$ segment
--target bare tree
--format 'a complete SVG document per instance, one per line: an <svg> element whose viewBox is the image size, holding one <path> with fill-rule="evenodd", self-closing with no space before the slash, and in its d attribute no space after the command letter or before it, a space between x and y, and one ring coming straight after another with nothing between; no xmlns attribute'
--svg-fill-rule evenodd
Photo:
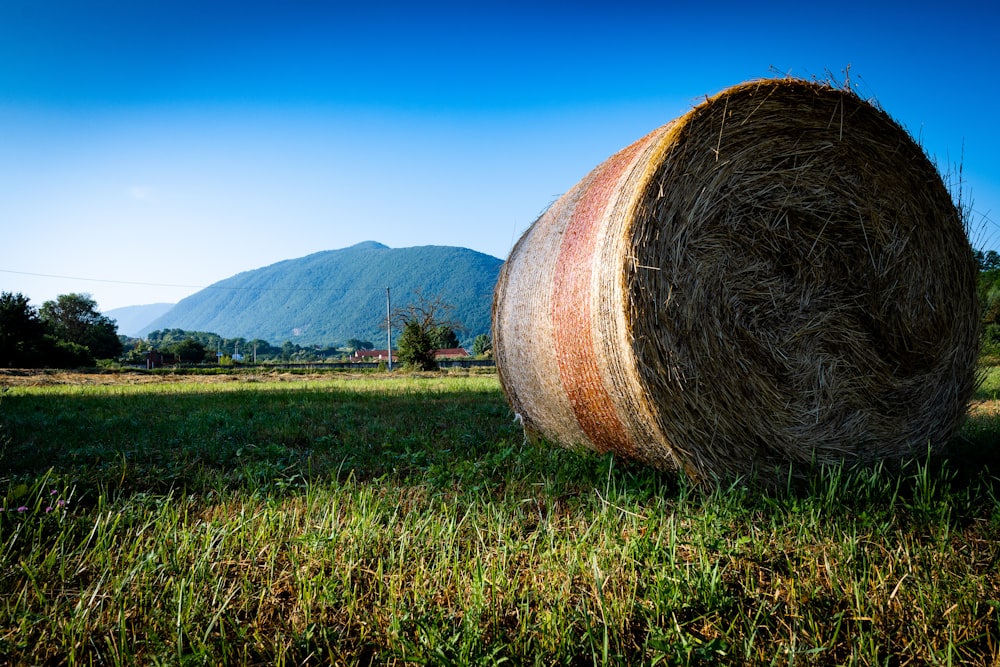
<svg viewBox="0 0 1000 667"><path fill-rule="evenodd" d="M422 370L433 370L438 367L434 355L434 341L439 338L438 331L443 327L454 330L463 328L453 316L454 308L439 295L428 297L418 290L414 290L414 299L405 305L393 310L390 317L390 325L402 332L398 342L398 357L405 365Z"/></svg>

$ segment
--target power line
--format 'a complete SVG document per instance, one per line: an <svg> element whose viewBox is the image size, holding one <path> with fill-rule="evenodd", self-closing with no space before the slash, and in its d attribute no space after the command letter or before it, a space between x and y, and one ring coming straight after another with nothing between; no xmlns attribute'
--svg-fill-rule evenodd
<svg viewBox="0 0 1000 667"><path fill-rule="evenodd" d="M0 272L4 273L39 277L97 282L144 286L167 287L175 287L197 289L202 289L206 286L179 284L174 284L143 282L115 280L59 275L0 269Z"/></svg>

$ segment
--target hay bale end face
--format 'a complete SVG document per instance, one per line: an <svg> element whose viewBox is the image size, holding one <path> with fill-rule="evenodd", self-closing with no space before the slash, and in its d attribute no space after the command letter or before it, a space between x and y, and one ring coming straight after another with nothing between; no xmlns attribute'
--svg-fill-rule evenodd
<svg viewBox="0 0 1000 667"><path fill-rule="evenodd" d="M727 89L609 158L558 200L521 237L501 271L493 303L494 353L503 390L528 432L565 446L614 452L661 468L682 470L695 480L751 474L773 482L824 464L894 462L945 445L960 424L977 381L979 321L975 263L961 216L934 165L906 132L886 114L845 89L790 78L750 82Z"/></svg>

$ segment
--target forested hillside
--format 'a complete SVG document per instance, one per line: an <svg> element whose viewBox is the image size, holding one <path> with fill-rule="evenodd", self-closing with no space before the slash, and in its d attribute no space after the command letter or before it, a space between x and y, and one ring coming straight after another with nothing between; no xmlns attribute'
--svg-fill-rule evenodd
<svg viewBox="0 0 1000 667"><path fill-rule="evenodd" d="M469 345L476 335L489 332L492 292L503 260L462 247L426 246L393 249L371 241L338 250L325 251L241 273L212 285L187 298L143 329L142 334L155 330L175 328L214 332L225 337L259 338L278 345L288 340L300 345L327 344L353 338L383 341L386 312L386 290L388 286L393 308L407 304L418 290L426 296L439 296L454 306L453 318L464 326L458 338Z"/></svg>

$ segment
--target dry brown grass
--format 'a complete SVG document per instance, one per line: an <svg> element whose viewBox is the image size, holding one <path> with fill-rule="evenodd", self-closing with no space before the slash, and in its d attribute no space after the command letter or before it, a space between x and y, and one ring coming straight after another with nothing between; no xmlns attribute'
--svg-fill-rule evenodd
<svg viewBox="0 0 1000 667"><path fill-rule="evenodd" d="M102 371L76 371L52 369L0 369L0 386L91 385L134 385L191 382L207 384L264 380L271 382L298 382L330 378L330 373L293 373L278 371L235 371L228 373L183 373L134 371L130 370ZM371 377L362 373L338 372L336 377L342 379L353 377Z"/></svg>

